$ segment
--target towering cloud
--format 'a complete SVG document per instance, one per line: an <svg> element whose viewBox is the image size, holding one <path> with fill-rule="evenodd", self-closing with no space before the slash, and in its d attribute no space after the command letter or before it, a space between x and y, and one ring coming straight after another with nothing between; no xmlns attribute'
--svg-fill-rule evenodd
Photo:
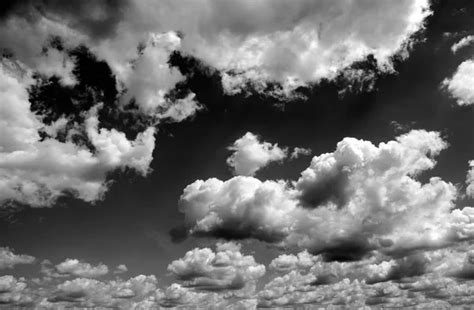
<svg viewBox="0 0 474 310"><path fill-rule="evenodd" d="M372 251L391 254L409 251L419 248L439 247L460 239L472 238L471 221L473 208L454 209L454 200L457 195L455 186L436 177L431 178L426 184L416 179L420 173L434 167L434 157L448 145L438 133L421 130L414 130L386 143L381 143L377 146L368 141L346 138L339 142L335 151L313 157L310 167L303 171L299 180L290 183L283 181L263 181L250 177L238 176L226 181L216 179L198 180L184 188L179 205L191 233L198 235L207 235L230 238L254 238L283 245L307 249L313 253L323 253L328 260L358 260Z"/></svg>

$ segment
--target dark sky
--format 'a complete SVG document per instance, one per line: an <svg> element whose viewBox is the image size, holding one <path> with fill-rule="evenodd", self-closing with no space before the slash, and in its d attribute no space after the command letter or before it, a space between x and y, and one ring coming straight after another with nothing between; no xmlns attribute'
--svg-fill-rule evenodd
<svg viewBox="0 0 474 310"><path fill-rule="evenodd" d="M169 62L187 78L178 87L196 94L195 99L204 107L193 116L181 122L159 124L150 175L143 177L130 170L108 172L108 179L113 181L103 199L92 203L71 197L61 197L53 206L34 208L24 205L14 212L6 212L0 219L0 245L35 257L39 260L48 259L56 265L68 258L78 258L94 265L101 262L109 266L124 264L129 268L126 277L141 274L155 274L163 286L175 281L166 268L170 262L183 256L185 252L196 247L214 246L219 239L193 236L178 238L169 231L180 231L184 222L184 215L178 211L178 202L184 188L198 179L204 180L213 177L223 180L232 179L233 173L225 161L232 153L226 148L247 132L258 134L263 140L283 146L311 148L312 155L269 165L258 172L256 177L261 180L297 180L303 170L309 166L312 156L335 151L337 143L347 136L370 141L376 145L414 129L440 132L450 146L436 157L437 165L418 176L418 180L425 183L432 175L457 185L461 194L456 201L458 208L473 205L474 201L465 195L468 161L474 158L473 105L460 106L441 85L442 81L454 74L458 65L474 55L474 43L453 54L450 47L461 38L473 33L474 25L474 7L470 1L435 1L432 5L433 12L426 20L425 29L415 35L420 38L411 47L408 58L394 60L394 72L377 72L373 88L339 93L346 85L342 79L324 80L300 88L295 91L306 96L290 100L270 97L253 90L248 94L227 95L220 84L220 71L186 53L175 52ZM252 253L258 263L267 265L277 256L285 252L269 243L252 239L239 240L243 245L243 252ZM20 265L12 269L0 270L1 275L8 274L30 278L40 276L38 265ZM104 122L121 122L119 117L104 116ZM370 57L360 65L370 70ZM91 70L92 75L102 69ZM110 273L105 279L115 277ZM78 17L76 23L84 22Z"/></svg>

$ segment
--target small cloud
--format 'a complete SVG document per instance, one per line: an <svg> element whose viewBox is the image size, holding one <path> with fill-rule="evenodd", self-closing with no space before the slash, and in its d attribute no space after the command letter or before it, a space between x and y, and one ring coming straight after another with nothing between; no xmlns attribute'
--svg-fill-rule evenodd
<svg viewBox="0 0 474 310"><path fill-rule="evenodd" d="M459 65L456 71L452 77L444 79L441 84L441 88L449 92L450 94L456 101L459 106L463 106L470 105L474 104L474 60L466 60Z"/></svg>
<svg viewBox="0 0 474 310"><path fill-rule="evenodd" d="M121 274L127 272L128 270L127 266L123 264L119 264L121 265L118 265L114 271L114 274Z"/></svg>
<svg viewBox="0 0 474 310"><path fill-rule="evenodd" d="M251 132L247 132L245 135L235 141L232 145L227 148L234 153L227 159L227 164L232 168L235 175L253 176L258 171L272 162L280 162L287 157L288 149L279 147L278 144L272 144L266 141L261 142L259 137Z"/></svg>

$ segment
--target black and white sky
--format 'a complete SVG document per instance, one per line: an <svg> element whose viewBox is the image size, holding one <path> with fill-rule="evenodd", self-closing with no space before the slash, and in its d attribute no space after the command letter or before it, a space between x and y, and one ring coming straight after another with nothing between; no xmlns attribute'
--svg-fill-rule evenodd
<svg viewBox="0 0 474 310"><path fill-rule="evenodd" d="M312 308L319 307L350 308L413 307L441 309L474 305L474 2L467 0L220 0L97 0L1 0L0 11L0 309L64 309L68 308L125 309L195 308L201 309Z"/></svg>

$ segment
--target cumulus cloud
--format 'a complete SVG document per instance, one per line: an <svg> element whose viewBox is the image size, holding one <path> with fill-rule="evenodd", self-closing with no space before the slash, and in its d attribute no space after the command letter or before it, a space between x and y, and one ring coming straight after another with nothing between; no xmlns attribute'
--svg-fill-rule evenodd
<svg viewBox="0 0 474 310"><path fill-rule="evenodd" d="M269 163L281 161L287 157L288 153L288 148L279 148L278 144L272 144L266 141L261 142L259 137L251 132L247 132L245 135L235 141L228 149L234 153L227 159L227 163L233 170L234 174L238 175L253 176L256 172L269 164Z"/></svg>
<svg viewBox="0 0 474 310"><path fill-rule="evenodd" d="M380 253L358 261L343 262L326 260L324 255L314 255L305 250L296 254L283 254L275 258L269 265L269 273L264 279L265 267L254 262L254 257L241 255L241 245L233 242L217 243L215 251L208 248L197 248L187 252L183 258L171 262L168 269L181 282L160 288L155 277L142 275L125 280L118 278L106 281L80 277L72 280L63 281L59 278L30 281L22 278L18 279L11 276L0 277L0 301L7 305L42 309L77 308L157 309L161 307L194 307L214 309L253 309L259 307L295 307L309 304L323 306L349 306L412 307L445 308L472 303L472 286L474 275L473 246L467 241L445 248L417 252L396 258ZM237 278L247 286L252 283L250 290L243 290L232 286ZM264 280L263 284L255 291L257 280ZM40 289L35 285L42 284Z"/></svg>
<svg viewBox="0 0 474 310"><path fill-rule="evenodd" d="M131 305L136 302L141 301L156 291L157 279L153 276L148 276L140 275L125 281L121 279L104 282L93 279L81 278L66 281L57 285L55 289L51 295L46 297L43 303L46 307L55 308L66 305L78 307L105 307L126 308L130 309Z"/></svg>
<svg viewBox="0 0 474 310"><path fill-rule="evenodd" d="M160 118L171 118L180 121L195 113L201 107L193 100L194 94L190 94L184 99L173 102L166 96L175 86L179 82L183 81L184 78L177 68L170 67L168 63L169 57L172 52L179 49L182 41L174 31L161 34L151 34L146 46L141 50L138 57L120 72L118 76L125 88L125 95L120 99L126 102L134 98L139 106L146 114L154 114Z"/></svg>
<svg viewBox="0 0 474 310"><path fill-rule="evenodd" d="M119 265L118 265L114 271L114 274L121 274L127 272L128 270L127 266L125 264L121 264Z"/></svg>
<svg viewBox="0 0 474 310"><path fill-rule="evenodd" d="M45 117L43 110L32 113L27 90L35 82L31 80L32 73L38 73L41 78L57 79L64 88L81 84L76 71L81 62L74 50L82 45L110 68L117 88L109 98L119 111L133 102L138 108L135 114L148 117L156 124L165 121L183 121L201 109L193 92L172 92L185 78L176 68L169 66L169 56L176 52L195 57L221 73L225 90L235 94L250 85L263 92L269 82L281 83L284 95L296 86L333 78L343 69L373 54L380 70L392 71L390 57L403 51L410 41L410 36L423 27L423 20L429 14L428 1L377 1L366 3L339 1L298 1L289 5L283 1L254 3L246 1L216 3L207 0L198 6L190 0L179 4L168 0L163 2L143 1L121 1L113 4L103 3L85 4L77 0L65 5L56 1L30 1L10 2L0 17L0 43L2 54L22 64L22 78L7 71L4 60L0 72L3 82L0 100L4 103L1 124L2 132L0 162L0 198L2 204L12 201L33 206L49 206L66 193L89 202L99 200L107 190L106 174L114 169L133 168L143 175L147 173L154 145L154 127L147 128L133 140L127 139L119 130L101 128L97 117L92 113L85 124L76 124L60 113L62 105L45 107L58 110ZM99 152L58 137L64 135L68 137L81 130L86 131L86 137ZM258 159L257 164L245 172L251 175L270 160ZM49 138L40 137L40 132L48 134ZM43 123L51 114L56 117ZM284 157L279 153L270 159ZM188 13L191 9L194 13L192 18ZM60 158L52 164L51 158ZM389 19L384 12L391 12Z"/></svg>
<svg viewBox="0 0 474 310"><path fill-rule="evenodd" d="M459 50L470 45L473 41L474 43L474 36L470 35L463 38L454 44L453 45L451 48L452 52L455 53Z"/></svg>
<svg viewBox="0 0 474 310"><path fill-rule="evenodd" d="M265 266L255 262L253 256L245 256L240 251L240 244L230 243L217 243L215 252L209 248L196 248L187 252L183 258L176 260L169 264L168 270L180 280L184 281L184 286L209 291L234 290L241 290L237 293L244 294L251 293L254 288L256 281L265 274Z"/></svg>
<svg viewBox="0 0 474 310"><path fill-rule="evenodd" d="M474 160L470 160L472 161L469 161L470 171L469 169L467 175L466 180L467 187L466 190L466 194L472 198L474 198Z"/></svg>
<svg viewBox="0 0 474 310"><path fill-rule="evenodd" d="M110 170L132 168L144 176L148 173L155 141L154 135L155 131L154 127L149 127L143 132L138 134L135 140L129 140L122 132L112 129L100 128L97 114L102 106L96 105L90 110L83 125L87 137L96 151L92 151L84 145L74 143L71 137L62 142L54 138L55 134L64 124L60 119L51 125L45 125L40 117L31 111L27 89L31 84L30 71L17 70L18 63L6 62L1 64L0 73L3 82L0 88L0 108L2 112L0 118L0 130L4 133L0 139L0 201L2 205L10 201L14 201L32 206L48 206L67 192L80 199L90 202L100 199L107 189L106 175ZM39 133L44 128L54 136L50 138L42 139Z"/></svg>
<svg viewBox="0 0 474 310"><path fill-rule="evenodd" d="M221 2L205 1L197 6L192 0L177 4L170 0L158 2L148 1L122 1L112 6L103 3L87 5L76 2L72 5L35 3L38 1L21 2L3 16L3 24L16 32L5 31L4 46L11 46L15 52L22 51L24 59L31 59L40 48L43 41L51 34L68 37L71 42L88 44L113 67L118 77L127 66L127 61L134 58L137 46L144 41L150 32L163 33L179 30L183 35L178 49L199 59L222 72L225 89L231 93L239 92L249 84L262 91L269 81L281 83L285 93L299 85L316 82L323 78L331 79L354 62L363 60L369 55L374 55L380 70L388 71L393 70L390 57L397 53L404 56L412 34L423 28L423 20L430 14L428 1L422 0L352 2L343 0L337 1L314 1L300 0L289 5L284 1L262 1L257 4L246 0ZM166 47L152 57L155 68L142 68L149 71L153 70L165 85L172 86L178 75L171 73L159 54L166 56ZM145 89L146 98L162 97L157 87L155 92ZM25 33L27 45L11 33ZM143 88L148 88L149 81L144 80ZM34 16L28 20L22 16ZM187 13L193 11L192 17Z"/></svg>
<svg viewBox="0 0 474 310"><path fill-rule="evenodd" d="M428 1L376 2L363 3L342 1L299 1L289 5L283 1L272 3L264 1L257 4L247 1L218 3L208 2L194 8L195 16L184 23L177 22L176 15L183 16L189 7L184 5L169 4L170 16L166 9L160 11L158 7L154 13L159 15L163 24L178 27L186 34L183 41L183 51L188 52L216 68L226 73L227 84L233 87L227 91L237 91L248 82L263 89L267 81L277 81L290 88L303 83L317 81L322 78L334 78L338 71L363 58L372 53L380 63L380 67L389 70L390 64L389 57L400 50L407 41L410 35L421 28L424 19L428 14ZM367 29L380 29L369 36ZM390 18L386 19L386 11L394 12Z"/></svg>
<svg viewBox="0 0 474 310"><path fill-rule="evenodd" d="M259 307L288 307L309 304L325 307L335 306L348 307L410 307L448 309L454 306L468 305L472 303L471 290L472 281L463 283L454 279L432 275L424 277L413 277L407 283L391 281L372 284L347 278L329 285L311 285L312 275L304 275L293 271L283 276L278 277L269 282L259 294Z"/></svg>
<svg viewBox="0 0 474 310"><path fill-rule="evenodd" d="M75 259L71 259L69 258L64 261L60 263L55 266L55 270L61 275L69 275L77 277L92 278L100 277L108 274L109 270L107 266L101 263L100 262L96 267L86 262Z"/></svg>
<svg viewBox="0 0 474 310"><path fill-rule="evenodd" d="M305 250L301 252L296 255L290 254L283 254L272 260L269 266L271 269L279 271L286 271L302 269L307 269L311 267L315 264L316 260L316 256L312 255Z"/></svg>
<svg viewBox="0 0 474 310"><path fill-rule="evenodd" d="M31 306L32 299L26 291L27 287L24 278L18 279L10 275L0 276L0 304L7 305L11 305L23 307L27 306Z"/></svg>
<svg viewBox="0 0 474 310"><path fill-rule="evenodd" d="M395 307L417 306L421 307L448 308L459 305L472 303L471 290L467 289L472 282L473 268L472 259L472 246L461 243L449 248L422 252L395 259L382 255L377 255L370 258L355 262L328 262L320 255L314 256L306 252L301 252L297 255L289 254L280 255L270 263L270 267L279 272L257 293L259 306L266 307L279 307L303 305L308 303L322 306L337 305ZM311 261L311 264L301 263Z"/></svg>
<svg viewBox="0 0 474 310"><path fill-rule="evenodd" d="M14 267L19 264L32 264L36 261L35 257L29 255L19 254L15 254L12 249L11 249L7 247L0 247L0 269L10 269Z"/></svg>
<svg viewBox="0 0 474 310"><path fill-rule="evenodd" d="M238 176L226 181L216 179L198 180L185 188L179 202L179 210L185 214L185 222L191 234L230 238L254 238L286 246L307 249L312 253L323 253L326 260L358 260L373 251L392 254L424 248L444 246L453 242L473 238L472 224L473 214L472 208L455 209L454 201L458 194L455 186L436 177L431 177L427 183L420 182L416 177L422 172L433 168L437 162L433 158L448 146L437 132L429 132L422 130L413 130L395 139L377 146L368 141L346 138L338 143L335 151L313 157L310 167L303 171L300 178L294 182L268 180L263 182L252 177Z"/></svg>
<svg viewBox="0 0 474 310"><path fill-rule="evenodd" d="M457 104L461 106L470 105L474 103L474 60L466 60L459 65L454 75L450 78L446 78L441 84L444 89L449 92L452 97L456 100Z"/></svg>
<svg viewBox="0 0 474 310"><path fill-rule="evenodd" d="M179 284L174 283L161 292L158 292L158 302L161 306L168 307L176 307L197 306L204 307L214 305L222 301L222 298L216 293L198 292L187 289L189 288L184 287Z"/></svg>

